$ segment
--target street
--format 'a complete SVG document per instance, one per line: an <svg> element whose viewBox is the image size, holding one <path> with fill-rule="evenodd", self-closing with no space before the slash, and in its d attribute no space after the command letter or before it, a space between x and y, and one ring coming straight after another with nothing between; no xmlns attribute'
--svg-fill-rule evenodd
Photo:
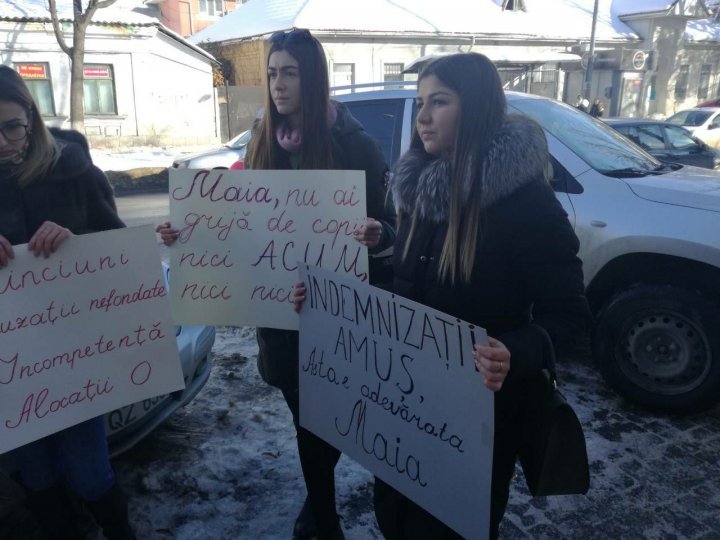
<svg viewBox="0 0 720 540"><path fill-rule="evenodd" d="M211 380L200 396L139 447L115 461L136 504L138 521L146 525L147 538L193 538L198 531L217 538L287 538L302 500L304 486L297 461L291 420L279 393L267 387L256 374L254 333L246 329L220 328L215 348L215 367ZM675 417L649 413L619 399L603 382L586 354L560 365L560 386L582 422L586 434L591 471L590 492L585 496L530 498L519 468L501 531L504 538L720 538L720 407L693 416ZM338 467L338 505L348 537L358 539L380 537L372 516L371 476L345 456ZM121 215L129 224L155 223L167 216L167 198L163 194L118 198ZM233 493L234 508L224 508L228 501L217 493ZM158 528L174 531L170 537L157 534ZM157 524L155 516L170 518L171 523ZM203 512L194 516L197 504Z"/></svg>
<svg viewBox="0 0 720 540"><path fill-rule="evenodd" d="M287 538L302 501L304 487L295 450L291 420L279 392L270 389L259 379L255 365L256 347L251 329L219 328L215 351L215 365L210 382L194 402L178 413L146 441L116 461L126 487L131 493L135 515L145 538L195 538L199 535L220 538ZM680 538L707 539L720 538L720 406L698 415L679 417L649 413L621 400L606 386L586 355L562 363L559 369L559 384L584 426L591 468L591 488L586 496L530 498L521 471L512 486L510 503L501 530L502 538ZM345 456L337 468L338 504L348 539L380 538L372 512L371 475ZM130 224L159 220L167 211L165 195L118 198L121 215Z"/></svg>
<svg viewBox="0 0 720 540"><path fill-rule="evenodd" d="M120 197L116 198L118 213L125 222L127 226L136 226L148 224L155 225L169 218L169 202L167 193L152 193L150 194L142 194Z"/></svg>
<svg viewBox="0 0 720 540"><path fill-rule="evenodd" d="M279 392L261 382L255 364L257 349L252 328L220 327L213 351L214 367L209 382L192 403L177 412L157 430L131 450L112 461L130 500L130 518L140 540L248 539L289 539L293 522L302 505L304 490L290 414ZM653 414L626 403L609 390L585 354L559 363L559 385L584 426L591 470L590 490L586 496L530 498L519 466L501 532L501 539L720 539L720 406L699 414L681 417ZM336 471L338 508L348 540L381 539L372 510L372 475L344 455ZM166 194L118 198L121 216L130 225L154 223L168 216ZM0 519L0 538L10 540L34 538L28 517L15 511ZM17 485L0 488L0 503L17 509ZM90 532L86 538L96 540L98 534Z"/></svg>

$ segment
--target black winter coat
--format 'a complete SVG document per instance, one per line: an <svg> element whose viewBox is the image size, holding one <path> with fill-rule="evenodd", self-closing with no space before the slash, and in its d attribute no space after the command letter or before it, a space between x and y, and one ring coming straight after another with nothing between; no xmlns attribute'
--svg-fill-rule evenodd
<svg viewBox="0 0 720 540"><path fill-rule="evenodd" d="M482 208L485 216L476 250L474 269L470 283L452 286L438 279L439 261L447 228L450 163L441 159L429 159L422 151L410 150L397 165L391 183L392 192L401 220L394 249L394 273L393 292L483 327L509 349L511 370L501 390L495 393L495 425L489 532L495 539L507 503L510 484L521 439L522 420L526 410L535 406L528 402L529 389L538 381L539 371L552 361L544 356L548 333L559 355L569 351L576 342L584 338L590 318L588 305L585 299L581 263L577 256L579 244L565 213L545 179L544 172L548 160L547 145L541 128L531 120L509 116L491 143L483 168ZM387 539L444 540L459 538L451 529L380 480L376 479L374 498L376 516L382 532ZM408 238L412 213L417 208L420 217L405 258L403 254Z"/></svg>
<svg viewBox="0 0 720 540"><path fill-rule="evenodd" d="M50 129L61 150L58 161L45 177L36 179L21 188L12 176L10 169L0 169L0 233L13 245L27 243L44 221L51 221L68 229L75 235L121 228L125 225L118 216L111 186L103 172L93 165L85 137L76 131Z"/></svg>
<svg viewBox="0 0 720 540"><path fill-rule="evenodd" d="M344 104L333 102L337 111L337 120L331 129L332 143L333 168L337 170L358 170L366 172L366 189L367 215L383 223L383 234L381 244L370 251L369 270L370 283L377 284L389 279L391 259L372 256L393 245L395 237L394 228L395 215L393 207L386 195L387 191L386 181L388 169L379 145L364 130L362 126L350 113ZM266 328L257 328L257 338L259 347L258 368L262 377L267 383L282 389L296 391L298 387L298 333L294 331ZM291 168L287 159L287 168Z"/></svg>
<svg viewBox="0 0 720 540"><path fill-rule="evenodd" d="M502 341L511 353L511 378L526 376L546 367L542 353L545 336L534 325L542 326L550 336L559 354L569 351L578 340L583 338L588 327L589 311L585 297L581 262L577 255L579 243L563 209L544 177L544 169L548 159L547 148L542 129L531 121L518 117L510 117L493 141L485 167L484 218L476 251L473 275L470 283L451 286L438 278L439 260L447 228L447 208L450 164L443 160L428 161L422 152L409 151L398 164L392 180L393 196L402 218L395 245L393 292L486 328L489 335ZM410 215L417 203L422 214L405 259L403 254L410 227Z"/></svg>

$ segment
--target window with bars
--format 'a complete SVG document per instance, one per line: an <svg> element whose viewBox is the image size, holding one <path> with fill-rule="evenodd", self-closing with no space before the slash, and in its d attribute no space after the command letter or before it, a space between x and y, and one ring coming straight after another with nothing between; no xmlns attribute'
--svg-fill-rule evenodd
<svg viewBox="0 0 720 540"><path fill-rule="evenodd" d="M687 95L687 91L689 74L689 65L685 64L680 66L677 77L675 86L675 90L674 94L675 100L682 100L686 99Z"/></svg>
<svg viewBox="0 0 720 540"><path fill-rule="evenodd" d="M384 82L403 81L404 77L402 72L404 68L404 63L385 63L383 66L383 72Z"/></svg>
<svg viewBox="0 0 720 540"><path fill-rule="evenodd" d="M526 11L525 3L524 0L503 0L502 9L506 11Z"/></svg>
<svg viewBox="0 0 720 540"><path fill-rule="evenodd" d="M708 96L710 81L711 76L712 66L708 64L703 64L701 68L698 87L697 96L698 99L706 99Z"/></svg>
<svg viewBox="0 0 720 540"><path fill-rule="evenodd" d="M49 67L47 63L19 63L14 66L26 84L42 116L55 116L55 111L52 83L50 77Z"/></svg>
<svg viewBox="0 0 720 540"><path fill-rule="evenodd" d="M554 68L544 66L532 71L532 79L531 79L533 83L552 83L556 82L557 78L557 70Z"/></svg>
<svg viewBox="0 0 720 540"><path fill-rule="evenodd" d="M349 86L355 83L355 63L333 63L333 82L332 86L336 87L341 86Z"/></svg>

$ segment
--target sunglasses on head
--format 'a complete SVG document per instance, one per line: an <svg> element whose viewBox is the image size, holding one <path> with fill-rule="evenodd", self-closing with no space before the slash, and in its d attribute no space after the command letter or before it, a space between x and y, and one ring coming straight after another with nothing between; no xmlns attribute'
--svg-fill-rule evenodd
<svg viewBox="0 0 720 540"><path fill-rule="evenodd" d="M299 41L312 39L312 36L309 30L305 29L294 29L287 32L281 31L273 33L270 37L268 41L272 44L290 43Z"/></svg>

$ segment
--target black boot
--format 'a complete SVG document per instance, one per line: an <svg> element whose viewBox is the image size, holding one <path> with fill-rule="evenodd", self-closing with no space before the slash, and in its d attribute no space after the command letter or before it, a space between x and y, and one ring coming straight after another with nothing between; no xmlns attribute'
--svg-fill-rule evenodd
<svg viewBox="0 0 720 540"><path fill-rule="evenodd" d="M303 506L295 522L293 530L293 540L311 540L317 538L318 532L308 497L306 496Z"/></svg>
<svg viewBox="0 0 720 540"><path fill-rule="evenodd" d="M87 501L86 504L102 531L107 540L137 540L130 526L128 516L128 506L127 499L124 493L116 482L103 496L99 501Z"/></svg>
<svg viewBox="0 0 720 540"><path fill-rule="evenodd" d="M27 500L26 505L33 515L46 540L78 540L82 537L75 522L72 508L67 504L68 498L60 484L42 491L35 491L27 490Z"/></svg>

